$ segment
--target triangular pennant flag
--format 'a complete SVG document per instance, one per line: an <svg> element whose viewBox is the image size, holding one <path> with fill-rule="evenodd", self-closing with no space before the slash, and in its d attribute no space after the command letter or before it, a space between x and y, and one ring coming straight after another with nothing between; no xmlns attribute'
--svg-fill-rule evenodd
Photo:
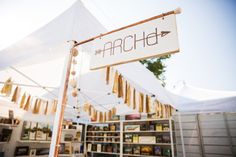
<svg viewBox="0 0 236 157"><path fill-rule="evenodd" d="M107 113L105 111L104 116L104 122L108 121L107 120Z"/></svg>
<svg viewBox="0 0 236 157"><path fill-rule="evenodd" d="M37 114L39 114L40 108L41 108L42 100L40 98L37 104L37 106L35 112Z"/></svg>
<svg viewBox="0 0 236 157"><path fill-rule="evenodd" d="M150 98L151 99L147 94L146 97L146 113L150 113L151 108L150 110L151 105L150 107L150 100L151 102Z"/></svg>
<svg viewBox="0 0 236 157"><path fill-rule="evenodd" d="M111 110L109 110L108 113L108 121L110 121L112 116Z"/></svg>
<svg viewBox="0 0 236 157"><path fill-rule="evenodd" d="M106 83L108 86L110 79L110 67L107 67L106 70Z"/></svg>
<svg viewBox="0 0 236 157"><path fill-rule="evenodd" d="M141 93L139 93L139 112L142 113L143 112L143 108L144 102L143 103L144 99L144 95Z"/></svg>
<svg viewBox="0 0 236 157"><path fill-rule="evenodd" d="M15 89L11 99L11 101L16 103L18 101L20 90L21 89L17 86Z"/></svg>
<svg viewBox="0 0 236 157"><path fill-rule="evenodd" d="M51 113L53 114L56 113L58 101L57 100L53 100L52 105L53 105Z"/></svg>
<svg viewBox="0 0 236 157"><path fill-rule="evenodd" d="M131 104L131 88L129 84L127 86L126 97L125 102L130 108Z"/></svg>
<svg viewBox="0 0 236 157"><path fill-rule="evenodd" d="M24 108L23 109L27 111L29 110L30 104L31 96L29 95L25 104Z"/></svg>
<svg viewBox="0 0 236 157"><path fill-rule="evenodd" d="M12 77L8 78L4 84L3 88L1 89L1 93L4 94L6 94L6 96L9 96L11 93L13 81L12 83L11 78Z"/></svg>
<svg viewBox="0 0 236 157"><path fill-rule="evenodd" d="M46 101L46 106L44 111L44 115L47 115L48 109L48 101Z"/></svg>
<svg viewBox="0 0 236 157"><path fill-rule="evenodd" d="M34 115L37 111L37 106L39 99L36 99L34 105L34 107L32 113L34 113Z"/></svg>
<svg viewBox="0 0 236 157"><path fill-rule="evenodd" d="M92 110L92 105L90 103L88 112L89 116L91 116Z"/></svg>
<svg viewBox="0 0 236 157"><path fill-rule="evenodd" d="M24 93L21 99L20 104L20 108L23 108L24 106L25 101L26 97L26 93Z"/></svg>
<svg viewBox="0 0 236 157"><path fill-rule="evenodd" d="M118 76L119 76L117 71L116 70L115 74L113 86L112 92L114 93L118 93Z"/></svg>
<svg viewBox="0 0 236 157"><path fill-rule="evenodd" d="M123 97L124 93L123 95L123 79L121 73L118 77L118 98Z"/></svg>

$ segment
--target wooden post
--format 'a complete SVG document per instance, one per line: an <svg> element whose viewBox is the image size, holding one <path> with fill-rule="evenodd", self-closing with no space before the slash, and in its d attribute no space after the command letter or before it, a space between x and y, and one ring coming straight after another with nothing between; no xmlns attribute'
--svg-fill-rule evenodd
<svg viewBox="0 0 236 157"><path fill-rule="evenodd" d="M52 157L58 157L59 145L61 137L62 126L64 115L64 111L66 106L67 98L67 92L69 80L70 72L71 68L71 64L73 56L71 49L70 52L67 57L67 59L65 62L63 77L61 84L60 90L59 92L57 108L54 120L53 130L52 139L50 147L50 151L49 156ZM73 45L72 48L74 45L73 43Z"/></svg>

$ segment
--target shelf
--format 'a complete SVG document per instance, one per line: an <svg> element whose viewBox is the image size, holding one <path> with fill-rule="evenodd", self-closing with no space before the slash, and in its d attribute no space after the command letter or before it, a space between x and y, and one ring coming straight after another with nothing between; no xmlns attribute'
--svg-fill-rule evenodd
<svg viewBox="0 0 236 157"><path fill-rule="evenodd" d="M102 138L120 138L120 136L87 136L85 137L89 137Z"/></svg>
<svg viewBox="0 0 236 157"><path fill-rule="evenodd" d="M169 121L169 118L161 118L159 119L149 119L135 120L127 120L123 121L124 123L135 122L141 122L154 121Z"/></svg>
<svg viewBox="0 0 236 157"><path fill-rule="evenodd" d="M36 157L49 157L49 155L35 155L37 156L33 156ZM14 156L17 157L33 157L29 155L25 155L23 156Z"/></svg>
<svg viewBox="0 0 236 157"><path fill-rule="evenodd" d="M99 141L87 141L87 143L115 143L120 144L120 142L111 142Z"/></svg>
<svg viewBox="0 0 236 157"><path fill-rule="evenodd" d="M0 144L7 144L9 142L0 142Z"/></svg>
<svg viewBox="0 0 236 157"><path fill-rule="evenodd" d="M62 141L59 143L84 143L84 141Z"/></svg>
<svg viewBox="0 0 236 157"><path fill-rule="evenodd" d="M158 156L146 155L132 154L123 154L123 156L132 156L145 157L164 157L162 156Z"/></svg>
<svg viewBox="0 0 236 157"><path fill-rule="evenodd" d="M80 132L82 130L72 129L62 129L62 131L75 131Z"/></svg>
<svg viewBox="0 0 236 157"><path fill-rule="evenodd" d="M88 151L86 152L92 153L105 154L118 155L120 155L120 153L106 152L100 152L92 151Z"/></svg>
<svg viewBox="0 0 236 157"><path fill-rule="evenodd" d="M115 123L120 123L122 121L109 121L105 122L92 122L88 124L102 124L100 125L104 124Z"/></svg>
<svg viewBox="0 0 236 157"><path fill-rule="evenodd" d="M0 123L0 127L1 126L13 127L17 127L19 125L8 124Z"/></svg>
<svg viewBox="0 0 236 157"><path fill-rule="evenodd" d="M170 131L123 131L123 133L170 133Z"/></svg>
<svg viewBox="0 0 236 157"><path fill-rule="evenodd" d="M63 156L63 157L65 156L68 157L66 156L70 157L73 155L71 154L58 154L58 156Z"/></svg>
<svg viewBox="0 0 236 157"><path fill-rule="evenodd" d="M43 141L29 140L19 140L16 142L25 143L41 143L50 144L52 142L50 141Z"/></svg>
<svg viewBox="0 0 236 157"><path fill-rule="evenodd" d="M171 146L171 143L153 143L155 144L147 143L135 143L123 142L123 144L130 145L160 145L167 146Z"/></svg>
<svg viewBox="0 0 236 157"><path fill-rule="evenodd" d="M87 133L120 133L120 131L87 131Z"/></svg>

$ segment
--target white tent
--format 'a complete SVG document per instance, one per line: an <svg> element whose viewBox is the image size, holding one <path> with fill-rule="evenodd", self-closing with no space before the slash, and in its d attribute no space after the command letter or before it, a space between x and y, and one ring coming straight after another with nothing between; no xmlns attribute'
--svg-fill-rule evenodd
<svg viewBox="0 0 236 157"><path fill-rule="evenodd" d="M179 111L192 112L210 112L208 111L215 112L235 112L236 110L236 91L221 91L205 89L200 88L189 85L185 83L181 84L180 84L173 89L172 92L171 97L175 102L176 107Z"/></svg>
<svg viewBox="0 0 236 157"><path fill-rule="evenodd" d="M20 41L3 50L0 51L1 60L0 69L4 70L0 74L1 82L11 76L16 83L36 85L12 69L6 69L7 67L12 66L38 83L43 86L56 87L57 89L51 89L57 96L60 83L65 57L69 52L69 45L67 41L72 40L81 41L105 32L106 30L89 12L80 1L76 1L70 8L45 26L34 32ZM122 100L113 95L107 95L107 93L111 93L111 85L105 85L105 69L93 71L89 71L89 55L92 51L92 42L80 46L79 49L80 54L78 60L78 65L77 70L80 91L79 104L83 104L83 102L90 101L95 105L97 109L103 111L111 108L117 104L118 114L122 114L136 112L124 105ZM161 102L165 104L174 104L169 97L167 92L160 84L153 74L138 62L122 65L115 67L133 86L144 93L154 95ZM49 99L53 97L52 94L48 94L42 89L24 87L24 89L36 96L42 96ZM77 104L76 99L69 97L69 105L66 112L69 117L77 115L77 111L72 107Z"/></svg>

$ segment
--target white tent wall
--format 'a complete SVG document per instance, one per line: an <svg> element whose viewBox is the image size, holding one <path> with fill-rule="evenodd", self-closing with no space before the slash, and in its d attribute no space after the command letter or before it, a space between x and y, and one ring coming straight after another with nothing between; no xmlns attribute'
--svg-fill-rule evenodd
<svg viewBox="0 0 236 157"><path fill-rule="evenodd" d="M199 88L189 85L184 84L183 86L180 86L172 91L169 95L172 100L174 100L176 108L180 111L183 112L198 112L196 113L203 112L236 112L236 92L234 91L218 91L206 89Z"/></svg>
<svg viewBox="0 0 236 157"><path fill-rule="evenodd" d="M174 93L181 96L196 100L201 101L207 100L211 100L223 98L232 97L236 96L236 91L227 91L213 90L205 89L197 87L192 86L187 84L183 82L183 83L176 86L175 87L172 91Z"/></svg>

